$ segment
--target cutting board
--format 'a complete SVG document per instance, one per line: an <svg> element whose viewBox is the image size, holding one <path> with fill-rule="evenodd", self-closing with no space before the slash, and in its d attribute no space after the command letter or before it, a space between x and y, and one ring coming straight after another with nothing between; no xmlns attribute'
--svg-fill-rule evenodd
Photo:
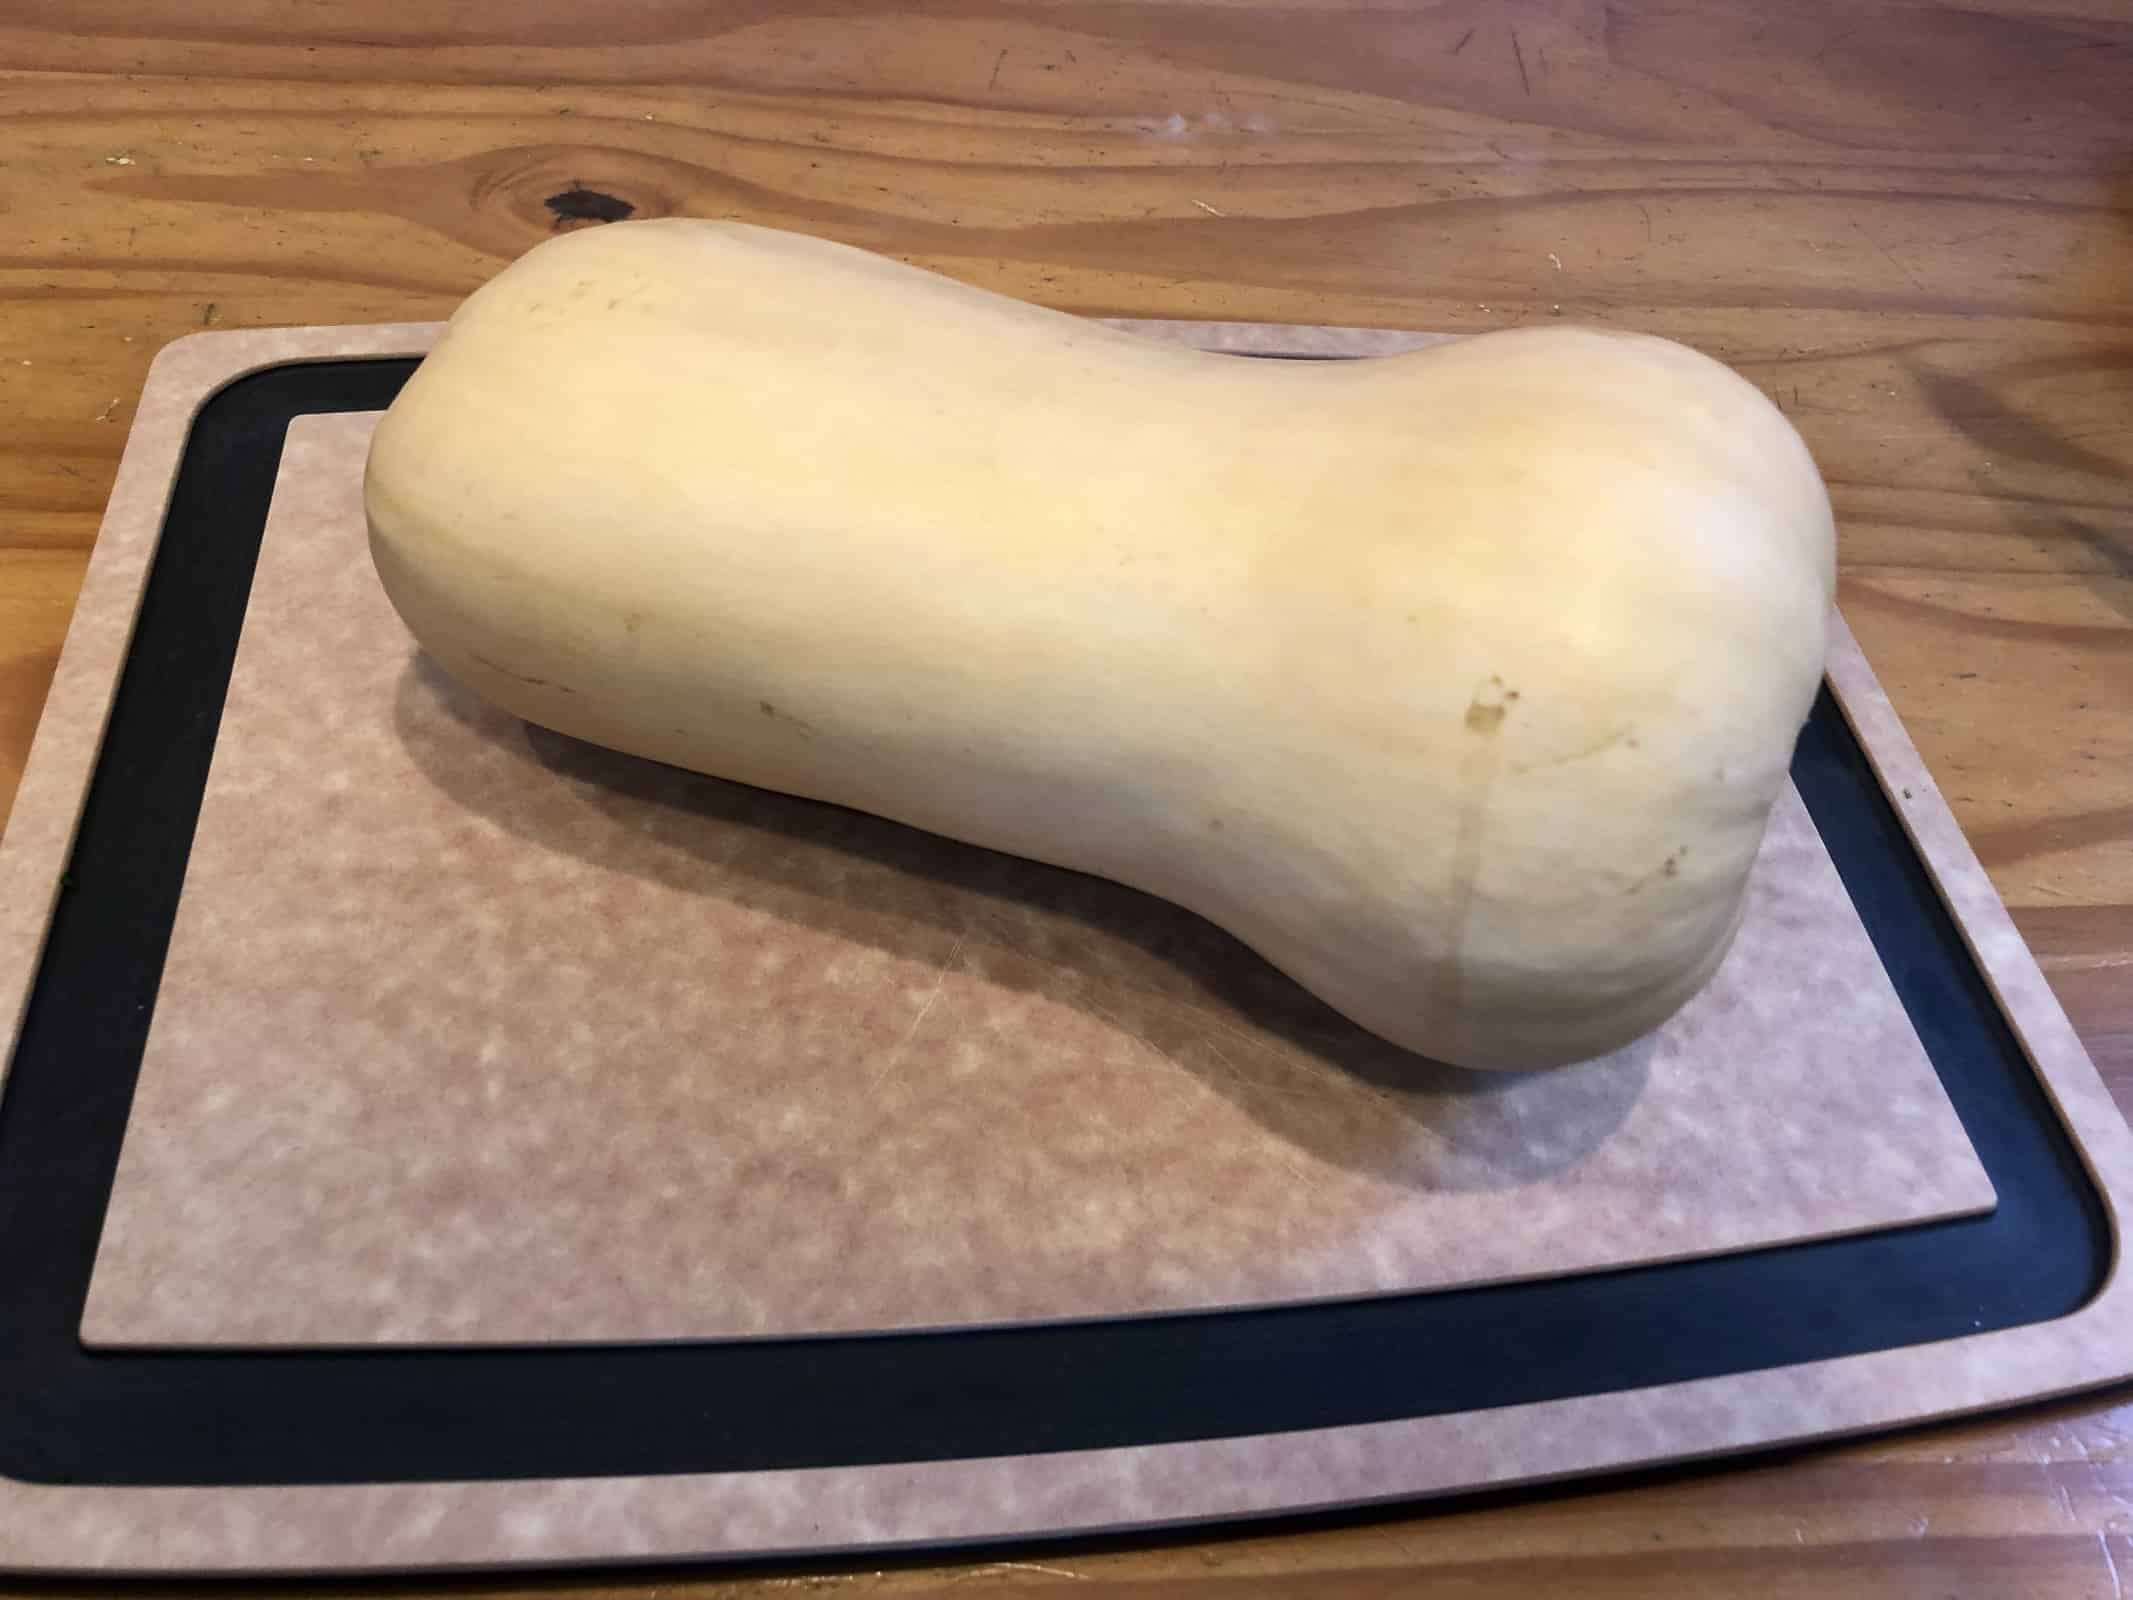
<svg viewBox="0 0 2133 1600"><path fill-rule="evenodd" d="M17 1024L0 1138L0 1275L20 1309L1 1339L0 1561L47 1568L245 1570L746 1554L1056 1535L1434 1495L1853 1431L2103 1382L2133 1369L2133 1328L2112 1252L2130 1161L2126 1130L1841 624L1828 679L1756 866L1743 933L1711 987L1659 1033L1615 1055L1543 1075L1475 1076L1406 1055L1352 1027L1206 922L1124 888L585 746L491 709L418 652L379 591L365 551L359 478L370 429L431 327L197 335L157 362L0 860L0 1015ZM1428 336L1214 324L1133 324L1141 332L1252 357L1385 354Z"/></svg>

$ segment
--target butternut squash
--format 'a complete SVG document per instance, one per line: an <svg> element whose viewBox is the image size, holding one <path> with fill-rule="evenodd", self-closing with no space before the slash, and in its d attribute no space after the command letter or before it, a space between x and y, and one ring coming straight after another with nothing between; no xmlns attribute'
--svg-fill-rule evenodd
<svg viewBox="0 0 2133 1600"><path fill-rule="evenodd" d="M1749 868L1820 676L1833 583L1833 529L1825 491L1799 436L1755 388L1716 362L1665 340L1564 326L1504 331L1384 360L1263 362L1172 348L808 236L678 219L587 229L537 247L468 299L379 426L365 481L373 553L382 584L420 644L474 689L534 723L666 763L866 810L962 840L1109 877L1197 910L1362 1025L1413 1051L1470 1067L1527 1069L1608 1052L1661 1023L1714 972L1738 922Z"/></svg>

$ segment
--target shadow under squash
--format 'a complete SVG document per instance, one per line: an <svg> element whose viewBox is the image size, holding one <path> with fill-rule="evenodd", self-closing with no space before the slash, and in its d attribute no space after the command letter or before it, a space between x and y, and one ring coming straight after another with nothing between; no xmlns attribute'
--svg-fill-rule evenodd
<svg viewBox="0 0 2133 1600"><path fill-rule="evenodd" d="M419 652L400 677L395 730L423 774L454 802L534 846L827 932L940 967L944 936L955 969L1085 1010L1196 1076L1278 1136L1318 1158L1405 1187L1430 1190L1502 1189L1549 1178L1596 1149L1626 1118L1649 1078L1650 1040L1592 1062L1527 1075L1469 1072L1406 1052L1349 1022L1231 936L1192 912L1109 881L961 843L864 813L724 781L608 750L530 724L485 702ZM556 806L555 785L566 785L576 804ZM500 759L515 781L497 782Z"/></svg>

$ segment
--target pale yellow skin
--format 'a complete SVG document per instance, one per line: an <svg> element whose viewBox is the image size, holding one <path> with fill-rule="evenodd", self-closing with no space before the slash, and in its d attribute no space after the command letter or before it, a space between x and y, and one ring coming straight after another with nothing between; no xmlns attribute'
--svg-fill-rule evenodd
<svg viewBox="0 0 2133 1600"><path fill-rule="evenodd" d="M538 247L469 299L378 428L366 482L373 551L384 586L419 641L457 677L531 722L671 764L852 807L1133 885L1210 917L1355 1021L1416 1052L1473 1067L1529 1068L1599 1055L1660 1024L1715 970L1738 920L1747 873L1822 671L1834 538L1825 491L1799 437L1756 388L1678 344L1561 326L1504 332L1384 360L1259 362L1162 346L813 238L730 224L669 220L584 230Z"/></svg>

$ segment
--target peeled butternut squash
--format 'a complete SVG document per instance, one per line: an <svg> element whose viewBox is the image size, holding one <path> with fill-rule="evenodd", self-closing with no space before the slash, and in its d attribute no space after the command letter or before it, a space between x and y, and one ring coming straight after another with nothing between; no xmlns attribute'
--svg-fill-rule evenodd
<svg viewBox="0 0 2133 1600"><path fill-rule="evenodd" d="M1117 879L1210 917L1356 1022L1418 1053L1480 1068L1531 1068L1605 1053L1661 1023L1713 973L1740 917L1745 880L1820 676L1833 583L1833 528L1824 488L1798 435L1756 389L1715 362L1667 341L1559 326L1495 333L1395 358L1321 363L1251 361L1157 344L821 240L739 225L665 220L580 231L536 248L468 299L378 427L365 486L374 558L386 591L422 646L471 687L534 723L663 762L866 810L962 840Z"/></svg>

